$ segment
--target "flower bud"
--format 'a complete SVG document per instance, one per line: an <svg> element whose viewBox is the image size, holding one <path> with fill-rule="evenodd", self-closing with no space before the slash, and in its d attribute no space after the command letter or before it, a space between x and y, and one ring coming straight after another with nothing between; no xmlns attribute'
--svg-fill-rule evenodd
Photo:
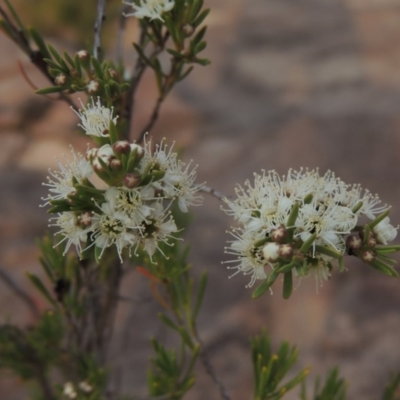
<svg viewBox="0 0 400 400"><path fill-rule="evenodd" d="M108 71L110 75L113 79L118 79L119 77L118 73L113 69L111 68L109 68Z"/></svg>
<svg viewBox="0 0 400 400"><path fill-rule="evenodd" d="M293 253L293 246L290 244L281 244L279 247L279 256L284 259L289 259L292 257Z"/></svg>
<svg viewBox="0 0 400 400"><path fill-rule="evenodd" d="M118 154L129 154L131 151L131 146L129 142L127 141L122 140L114 143L112 147L115 153Z"/></svg>
<svg viewBox="0 0 400 400"><path fill-rule="evenodd" d="M281 225L272 231L270 235L273 241L276 242L280 243L285 239L287 232L285 226Z"/></svg>
<svg viewBox="0 0 400 400"><path fill-rule="evenodd" d="M194 28L193 25L187 24L185 24L182 28L182 30L183 34L187 37L191 36L194 32Z"/></svg>
<svg viewBox="0 0 400 400"><path fill-rule="evenodd" d="M88 51L84 50L81 50L76 53L79 58L81 61L88 60L90 59L90 55Z"/></svg>
<svg viewBox="0 0 400 400"><path fill-rule="evenodd" d="M370 236L368 239L368 240L366 244L368 248L372 249L376 247L377 241L374 237Z"/></svg>
<svg viewBox="0 0 400 400"><path fill-rule="evenodd" d="M265 260L269 262L275 262L278 260L279 256L279 250L280 246L277 243L271 242L265 245L262 250L263 255Z"/></svg>
<svg viewBox="0 0 400 400"><path fill-rule="evenodd" d="M87 211L78 216L78 224L82 227L87 227L91 225L92 221L93 213L89 211Z"/></svg>
<svg viewBox="0 0 400 400"><path fill-rule="evenodd" d="M100 89L100 85L98 81L94 80L91 80L87 85L87 90L89 94L93 95L98 93Z"/></svg>
<svg viewBox="0 0 400 400"><path fill-rule="evenodd" d="M83 381L78 384L80 390L87 394L91 393L93 391L93 387L86 381Z"/></svg>
<svg viewBox="0 0 400 400"><path fill-rule="evenodd" d="M110 168L113 170L120 170L122 167L122 162L119 160L115 158L110 161Z"/></svg>
<svg viewBox="0 0 400 400"><path fill-rule="evenodd" d="M353 250L357 250L361 248L362 244L362 240L359 235L351 235L347 237L346 242L346 247L349 249Z"/></svg>
<svg viewBox="0 0 400 400"><path fill-rule="evenodd" d="M136 173L130 173L126 174L123 180L123 185L130 189L131 189L137 186L140 182L140 176Z"/></svg>
<svg viewBox="0 0 400 400"><path fill-rule="evenodd" d="M371 250L366 250L362 252L360 258L365 262L369 263L373 262L376 256L375 252Z"/></svg>
<svg viewBox="0 0 400 400"><path fill-rule="evenodd" d="M62 73L58 75L57 75L55 79L55 84L58 86L62 86L66 85L68 81L68 77L64 74Z"/></svg>

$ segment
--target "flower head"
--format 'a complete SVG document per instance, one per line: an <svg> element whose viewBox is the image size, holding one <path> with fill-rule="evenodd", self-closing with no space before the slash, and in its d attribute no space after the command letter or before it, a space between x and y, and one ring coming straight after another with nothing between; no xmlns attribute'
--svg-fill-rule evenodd
<svg viewBox="0 0 400 400"><path fill-rule="evenodd" d="M163 21L162 16L161 18L162 13L172 10L175 4L173 0L140 0L140 5L136 5L135 3L130 3L126 2L124 3L129 5L133 8L134 12L125 14L126 17L130 16L134 16L139 19L143 18L156 19Z"/></svg>
<svg viewBox="0 0 400 400"><path fill-rule="evenodd" d="M113 117L113 109L108 108L103 106L98 98L96 104L92 97L92 104L84 106L81 102L83 109L79 110L80 111L72 110L77 114L81 120L81 124L78 125L84 130L87 135L97 137L108 137L109 133L109 128L111 120L115 125L118 117Z"/></svg>
<svg viewBox="0 0 400 400"><path fill-rule="evenodd" d="M60 200L67 199L69 195L75 192L75 183L82 183L93 175L93 170L90 164L80 153L76 153L71 146L71 152L73 157L71 161L66 161L65 164L58 160L59 167L59 171L53 171L49 170L50 176L47 177L47 183L42 184L49 187L49 195L41 200L45 201L44 205L48 205L53 200Z"/></svg>
<svg viewBox="0 0 400 400"><path fill-rule="evenodd" d="M343 259L347 247L347 253L363 259L372 264L376 257L375 247L376 243L386 245L396 237L398 229L390 225L388 216L374 226L372 236L364 240L362 236L364 231L360 225L360 219L364 216L368 219L376 219L378 214L388 210L388 206L380 206L379 197L361 189L360 185L347 185L330 171L323 175L319 174L318 170L290 170L286 176L279 176L275 171L263 172L254 176L254 184L246 180L245 187L239 186L236 190L237 199L233 201L224 199L229 208L224 211L238 221L240 228L235 228L231 233L235 238L225 252L238 256L237 260L228 261L239 263L234 268L246 274L251 274L250 286L258 279L266 279L266 272L264 268L268 263L274 270L280 270L283 274L294 270L299 276L314 276L318 284L329 278L332 262ZM353 232L357 234L351 236L352 240L347 240L347 236ZM359 236L359 247L353 245Z"/></svg>

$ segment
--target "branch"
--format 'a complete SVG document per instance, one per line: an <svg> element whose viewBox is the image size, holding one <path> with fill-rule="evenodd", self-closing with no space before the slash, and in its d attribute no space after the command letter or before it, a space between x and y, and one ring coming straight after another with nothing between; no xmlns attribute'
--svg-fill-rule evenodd
<svg viewBox="0 0 400 400"><path fill-rule="evenodd" d="M123 39L125 31L126 25L126 21L125 12L128 11L129 5L124 4L121 8L121 10L118 22L118 28L116 44L115 58L117 63L123 65L123 56L122 58L123 52Z"/></svg>
<svg viewBox="0 0 400 400"><path fill-rule="evenodd" d="M14 280L4 269L0 267L0 279L25 303L36 318L40 318L40 312L33 300L26 291L19 286Z"/></svg>
<svg viewBox="0 0 400 400"><path fill-rule="evenodd" d="M160 108L162 103L164 99L164 97L159 97L155 105L149 121L142 131L137 140L137 143L142 143L145 135L149 132L154 125L158 117Z"/></svg>
<svg viewBox="0 0 400 400"><path fill-rule="evenodd" d="M104 12L105 4L105 0L98 0L97 9L97 15L95 24L94 29L94 41L93 56L98 60L101 56L101 34L102 22L104 21L105 17Z"/></svg>
<svg viewBox="0 0 400 400"><path fill-rule="evenodd" d="M210 360L207 352L206 352L204 344L198 333L196 329L194 329L193 332L196 339L201 346L200 353L200 358L203 365L207 373L211 378L218 388L222 399L225 400L230 400L230 397L226 391L225 387L223 385L219 380L215 372Z"/></svg>
<svg viewBox="0 0 400 400"><path fill-rule="evenodd" d="M30 45L28 39L23 31L19 29L14 25L0 4L0 14L4 19L9 26L11 31L11 38L29 58L30 60L38 69L53 85L55 84L54 79L50 74L48 70L48 65L44 60L44 56L41 52L37 50L33 50ZM75 104L71 98L64 93L60 93L59 97L58 99L64 101L75 110L80 109Z"/></svg>

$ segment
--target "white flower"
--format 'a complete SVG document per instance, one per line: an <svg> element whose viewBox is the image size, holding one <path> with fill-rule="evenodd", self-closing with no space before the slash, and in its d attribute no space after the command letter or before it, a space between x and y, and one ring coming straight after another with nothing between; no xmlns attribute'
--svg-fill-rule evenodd
<svg viewBox="0 0 400 400"><path fill-rule="evenodd" d="M134 3L130 3L126 2L124 3L130 5L134 9L134 13L125 14L126 17L130 16L134 16L139 19L144 18L150 18L151 20L156 19L163 21L161 16L163 12L171 11L175 4L173 0L140 0L140 7Z"/></svg>
<svg viewBox="0 0 400 400"><path fill-rule="evenodd" d="M301 170L290 170L286 176L280 176L274 171L264 171L260 174L254 174L254 182L246 181L244 187L240 186L236 188L237 199L233 200L223 199L229 208L224 211L238 221L240 228L231 232L236 239L230 245L228 253L236 255L238 259L229 262L237 262L236 270L252 274L251 286L256 279L265 277L264 265L270 262L272 267L290 265L297 270L303 268L303 275L315 275L318 282L328 278L330 273L330 261L341 258L345 252L347 235L357 228L359 218L363 215L371 219L375 219L377 214L386 210L387 206L379 206L380 199L361 189L360 185L347 185L330 171L321 176L317 170ZM373 229L379 243L386 244L397 236L397 229L388 223L390 219L386 218ZM270 241L281 243L281 240L293 250L293 255L279 257L278 244ZM278 240L272 232L279 227L284 230L286 236ZM257 243L264 243L261 250Z"/></svg>
<svg viewBox="0 0 400 400"><path fill-rule="evenodd" d="M128 225L133 228L138 228L143 223L153 210L154 209L145 203L154 199L154 189L150 187L130 189L119 187L110 187L105 193L105 198L109 203L112 209L125 215L129 220Z"/></svg>
<svg viewBox="0 0 400 400"><path fill-rule="evenodd" d="M64 386L63 395L67 397L69 399L76 399L78 395L73 384L71 382L67 382Z"/></svg>
<svg viewBox="0 0 400 400"><path fill-rule="evenodd" d="M61 229L55 234L60 234L65 237L56 245L58 245L66 241L67 241L64 252L64 256L72 244L76 247L79 253L82 251L81 242L86 242L87 238L87 234L91 231L90 227L83 227L80 225L86 226L91 225L84 221L83 220L83 224L80 224L80 220L74 212L63 212L65 213L60 213L58 217L52 218L49 220L55 220L55 223L49 226L57 226ZM86 218L85 213L84 213L82 218Z"/></svg>
<svg viewBox="0 0 400 400"><path fill-rule="evenodd" d="M83 381L79 383L79 389L85 393L91 393L93 390L93 388L87 381Z"/></svg>
<svg viewBox="0 0 400 400"><path fill-rule="evenodd" d="M259 241L261 237L256 235L254 232L244 232L241 234L236 231L230 233L236 240L230 242L230 246L224 249L226 254L231 254L237 257L237 259L230 260L222 262L227 264L238 263L236 266L228 266L228 269L235 269L237 270L231 277L242 271L244 275L252 275L249 284L245 287L252 287L256 280L262 279L266 279L267 276L264 269L266 263L263 256L261 248L254 247L258 240Z"/></svg>
<svg viewBox="0 0 400 400"><path fill-rule="evenodd" d="M191 162L187 165L177 158L177 153L173 152L174 143L169 149L163 140L160 144L156 146L156 150L152 153L151 146L151 142L145 143L145 154L142 163L142 170L147 170L150 164L156 170L164 173L163 178L151 184L158 190L161 191L166 199L177 199L179 208L183 212L188 212L188 205L200 205L202 200L202 196L196 196L202 185L197 185L194 183L196 178L196 167L191 169Z"/></svg>
<svg viewBox="0 0 400 400"><path fill-rule="evenodd" d="M91 161L92 165L95 170L99 171L103 170L103 168L99 160L100 159L109 167L111 160L116 157L112 148L109 144L106 144L101 147L97 149L92 149L88 151L87 156Z"/></svg>
<svg viewBox="0 0 400 400"><path fill-rule="evenodd" d="M101 105L100 99L98 98L96 104L93 99L92 97L92 103L85 106L81 103L84 110L78 110L80 111L73 110L79 117L81 120L81 124L78 125L85 131L87 135L99 137L108 137L109 133L109 128L111 120L115 125L118 117L113 118L113 109L107 108Z"/></svg>
<svg viewBox="0 0 400 400"><path fill-rule="evenodd" d="M108 202L106 202L101 205L101 211L97 213L94 213L92 221L92 228L93 232L91 236L94 241L95 246L102 249L100 256L101 258L106 248L115 245L120 259L122 263L122 250L126 247L131 247L138 239L138 235L128 230L128 221L126 216L121 213L114 210Z"/></svg>
<svg viewBox="0 0 400 400"><path fill-rule="evenodd" d="M71 152L73 157L72 161L66 161L65 165L58 159L59 171L53 171L49 170L50 176L47 177L47 183L43 183L44 186L48 186L50 194L46 197L41 199L45 201L44 205L48 205L53 200L67 199L69 195L75 192L74 182L82 183L86 180L90 178L93 173L92 165L79 153L75 153L74 149L71 146Z"/></svg>
<svg viewBox="0 0 400 400"><path fill-rule="evenodd" d="M147 222L142 223L141 240L145 250L151 258L157 249L165 256L158 244L163 241L165 244L170 245L168 241L169 238L175 238L171 234L178 231L178 230L172 216L165 212L162 204L158 203L151 204L152 212L147 219Z"/></svg>
<svg viewBox="0 0 400 400"><path fill-rule="evenodd" d="M396 238L397 234L397 229L399 228L396 228L390 224L390 219L389 217L385 217L382 221L377 224L373 229L373 231L376 235L377 241L382 244L387 245L389 241L390 242Z"/></svg>

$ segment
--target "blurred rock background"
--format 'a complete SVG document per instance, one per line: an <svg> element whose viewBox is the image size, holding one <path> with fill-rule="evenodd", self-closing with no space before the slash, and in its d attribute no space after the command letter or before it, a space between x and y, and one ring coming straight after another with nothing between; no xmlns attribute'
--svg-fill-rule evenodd
<svg viewBox="0 0 400 400"><path fill-rule="evenodd" d="M172 93L152 134L159 138L166 136L186 148L185 157L198 163L199 180L227 194L233 193L234 187L263 168L285 173L289 168L318 167L322 173L331 168L347 183L359 183L380 195L383 202L393 205L391 217L396 225L400 220L399 198L400 124L400 3L396 0L207 0L210 8L207 56L213 63L207 67L199 67ZM278 283L273 296L266 295L255 301L251 300L251 290L245 289L248 279L239 275L228 281L229 272L219 263L226 258L223 250L231 220L220 211L220 202L206 196L204 206L193 210L194 222L187 233L195 275L207 268L210 278L199 329L218 374L235 400L249 399L252 383L248 336L258 334L265 326L276 344L286 339L301 349L296 369L312 366L311 380L337 364L349 384L348 399L378 399L391 371L400 371L400 281L382 276L357 262L349 264L349 270L341 275L336 274L316 292L314 281L303 280L289 301L282 301ZM24 270L39 271L35 238L42 236L47 228L47 214L39 205L46 191L42 185L49 167L56 167L56 158L69 153L69 144L84 150L88 139L75 134L77 119L66 104L37 96L22 77L18 62L39 88L46 85L45 80L5 36L0 37L0 267L12 275L16 282L34 295L24 274ZM144 367L149 354L148 336L169 336L154 318L159 308L148 296L148 284L133 271L124 283L122 294L135 297L138 302L121 304L111 359L116 367L115 382L127 391L145 392ZM14 4L25 22L39 28L59 50L75 51L90 43L96 1L14 0ZM3 317L21 325L34 322L28 310L0 280L0 301ZM135 134L144 124L153 104L155 92L152 75L148 73L143 81L138 98ZM0 398L10 400L26 399L26 393L20 381L3 372L0 384ZM198 383L187 398L191 400L218 399L219 395L200 365ZM113 54L115 27L111 21L118 11L120 1L110 1L104 35L111 58ZM133 58L130 42L136 37L132 19L128 25L126 43L127 60ZM35 295L35 300L44 309L45 303ZM296 389L287 399L297 399Z"/></svg>

